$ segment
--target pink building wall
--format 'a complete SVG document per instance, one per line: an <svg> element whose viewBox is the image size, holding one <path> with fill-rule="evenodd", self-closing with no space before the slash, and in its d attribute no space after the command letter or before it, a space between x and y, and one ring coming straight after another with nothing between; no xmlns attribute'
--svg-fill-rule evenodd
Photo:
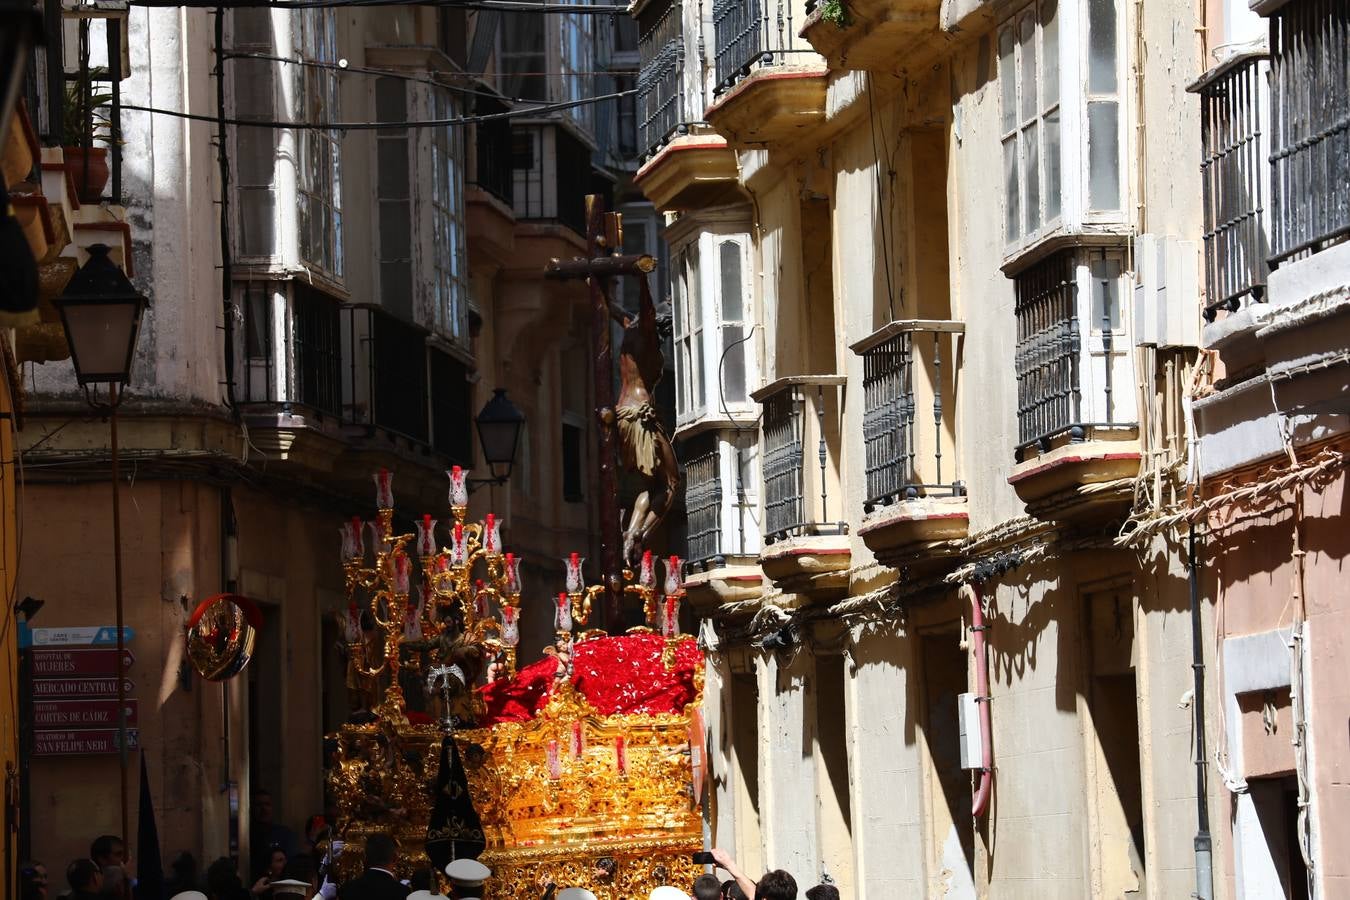
<svg viewBox="0 0 1350 900"><path fill-rule="evenodd" d="M1346 514L1350 499L1344 472L1322 491L1308 486L1299 495L1290 490L1273 504L1256 508L1231 507L1213 516L1209 524L1206 588L1217 601L1216 619L1222 664L1216 680L1220 715L1231 716L1233 699L1248 712L1238 724L1221 720L1216 737L1223 744L1225 724L1230 737L1236 733L1244 747L1226 749L1239 778L1278 774L1293 761L1294 716L1286 693L1265 692L1273 702L1273 735L1260 723L1261 697L1232 697L1254 667L1281 665L1290 668L1287 660L1269 659L1269 652L1249 659L1223 653L1224 645L1239 646L1241 639L1281 631L1284 644L1302 608L1306 610L1306 652L1304 698L1308 733L1307 767L1310 774L1312 843L1319 897L1350 897L1350 818L1344 814L1350 791L1350 606L1346 602L1346 560L1350 545ZM1229 896L1241 896L1235 857L1225 854ZM1296 538L1305 556L1301 580L1295 560ZM1217 826L1233 837L1233 818ZM1215 788L1225 794L1221 780L1215 779ZM1239 800L1230 794L1235 809Z"/></svg>

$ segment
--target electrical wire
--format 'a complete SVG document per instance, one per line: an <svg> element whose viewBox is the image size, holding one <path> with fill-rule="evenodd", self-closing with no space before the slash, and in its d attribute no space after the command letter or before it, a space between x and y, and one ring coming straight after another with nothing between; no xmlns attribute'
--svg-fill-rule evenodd
<svg viewBox="0 0 1350 900"><path fill-rule="evenodd" d="M576 100L545 104L498 113L478 114L444 119L394 122L334 122L328 123L257 120L226 118L126 103L121 104L121 109L142 112L193 121L236 126L282 130L358 131L431 127L453 127L495 121L529 117L617 99L638 93L635 88Z"/></svg>
<svg viewBox="0 0 1350 900"><path fill-rule="evenodd" d="M431 71L431 76L409 74L406 70L335 63L285 57L273 54L236 50L222 53L224 59L251 59L276 62L308 68L336 71L340 73L365 74L412 83L423 84L470 96L482 97L506 103L521 104L539 103L537 99L508 97L496 91L476 89L448 83L445 78L483 78L509 75L513 77L631 76L636 71L622 70L551 72L467 73L452 69Z"/></svg>
<svg viewBox="0 0 1350 900"><path fill-rule="evenodd" d="M612 15L627 15L628 6L587 3L537 3L526 0L225 0L129 0L130 5L149 8L170 9L194 8L213 9L269 8L274 9L293 9L381 7L427 7L484 11L561 14Z"/></svg>

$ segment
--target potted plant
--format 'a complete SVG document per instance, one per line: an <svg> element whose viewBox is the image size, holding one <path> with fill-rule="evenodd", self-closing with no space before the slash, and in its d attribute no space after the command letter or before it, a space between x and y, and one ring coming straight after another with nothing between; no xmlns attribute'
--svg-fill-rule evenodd
<svg viewBox="0 0 1350 900"><path fill-rule="evenodd" d="M63 149L66 169L72 179L81 202L96 203L100 201L111 174L107 159L108 144L117 139L111 121L103 111L104 107L112 101L112 93L96 91L92 82L99 77L102 69L90 69L87 74L68 82L64 98L63 127L65 142ZM94 146L94 139L103 142L104 146Z"/></svg>

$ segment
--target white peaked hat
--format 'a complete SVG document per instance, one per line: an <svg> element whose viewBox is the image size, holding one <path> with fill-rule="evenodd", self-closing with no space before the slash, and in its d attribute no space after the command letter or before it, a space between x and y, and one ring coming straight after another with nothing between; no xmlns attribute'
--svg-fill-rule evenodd
<svg viewBox="0 0 1350 900"><path fill-rule="evenodd" d="M690 896L684 891L676 887L670 886L660 886L652 890L649 896L649 900L691 900Z"/></svg>
<svg viewBox="0 0 1350 900"><path fill-rule="evenodd" d="M412 891L408 896L407 900L450 900L442 894L436 894L426 890Z"/></svg>
<svg viewBox="0 0 1350 900"><path fill-rule="evenodd" d="M570 887L562 890L556 896L556 900L597 900L597 895L588 889L577 887Z"/></svg>
<svg viewBox="0 0 1350 900"><path fill-rule="evenodd" d="M204 893L194 890L177 893L170 900L209 900Z"/></svg>
<svg viewBox="0 0 1350 900"><path fill-rule="evenodd" d="M455 859L446 866L445 872L452 882L461 887L477 887L482 885L483 881L490 877L492 873L488 867L474 859Z"/></svg>

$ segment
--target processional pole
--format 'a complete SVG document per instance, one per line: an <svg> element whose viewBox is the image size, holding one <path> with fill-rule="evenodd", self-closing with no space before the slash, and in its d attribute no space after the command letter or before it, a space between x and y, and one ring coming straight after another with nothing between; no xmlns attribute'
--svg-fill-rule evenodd
<svg viewBox="0 0 1350 900"><path fill-rule="evenodd" d="M610 298L611 279L616 276L632 275L643 277L654 269L655 262L648 254L622 255L621 213L605 213L603 197L591 194L586 196L587 258L567 261L553 260L544 269L547 277L565 280L586 279L592 310L591 327L594 350L593 369L596 420L598 428L598 476L602 583L605 588L605 626L612 634L621 631L621 604L624 588L618 481L614 375Z"/></svg>

